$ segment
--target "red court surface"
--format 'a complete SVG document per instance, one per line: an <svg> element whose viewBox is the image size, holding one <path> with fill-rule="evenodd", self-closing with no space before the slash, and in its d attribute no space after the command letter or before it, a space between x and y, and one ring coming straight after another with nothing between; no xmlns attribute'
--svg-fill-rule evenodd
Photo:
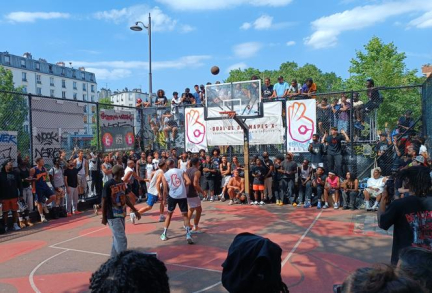
<svg viewBox="0 0 432 293"><path fill-rule="evenodd" d="M228 248L236 234L247 231L266 237L279 244L283 250L282 259L282 275L291 292L332 292L333 284L341 283L349 273L357 268L380 262L388 263L390 259L392 238L388 233L376 228L376 214L362 211L323 210L298 208L287 206L280 207L275 205L257 206L232 206L218 202L213 203L205 202L201 226L205 233L194 236L195 244L189 246L186 242L179 211L176 212L168 233L169 240L163 243L159 238L163 228L163 223L158 223L158 204L155 205L155 210L143 216L136 226L127 222L128 248L139 248L145 251L158 253L158 258L164 261L167 267L172 292L226 292L220 282L221 276L221 265L226 257ZM91 273L108 259L111 247L111 234L109 228L101 224L100 216L96 217L89 211L78 216L52 221L47 224L39 224L34 227L0 236L0 292L87 292Z"/></svg>

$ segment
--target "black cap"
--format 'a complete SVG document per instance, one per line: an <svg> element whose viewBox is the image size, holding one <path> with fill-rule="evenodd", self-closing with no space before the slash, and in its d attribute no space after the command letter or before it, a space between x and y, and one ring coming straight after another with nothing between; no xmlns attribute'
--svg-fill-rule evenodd
<svg viewBox="0 0 432 293"><path fill-rule="evenodd" d="M381 135L379 136L386 137L388 136L387 133L383 132L379 134Z"/></svg>
<svg viewBox="0 0 432 293"><path fill-rule="evenodd" d="M204 85L202 84L201 83L200 88L204 88Z"/></svg>
<svg viewBox="0 0 432 293"><path fill-rule="evenodd" d="M283 76L280 75L278 78L278 80L281 79L283 79Z"/></svg>
<svg viewBox="0 0 432 293"><path fill-rule="evenodd" d="M174 91L173 94L174 95L178 95L178 92Z"/></svg>
<svg viewBox="0 0 432 293"><path fill-rule="evenodd" d="M188 88L186 88L185 91L185 92L189 93L187 92L190 92L190 89Z"/></svg>

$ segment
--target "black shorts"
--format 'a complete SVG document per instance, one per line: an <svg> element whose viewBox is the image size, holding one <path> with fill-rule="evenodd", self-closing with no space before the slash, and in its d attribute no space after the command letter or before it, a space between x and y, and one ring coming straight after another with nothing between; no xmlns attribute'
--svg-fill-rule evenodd
<svg viewBox="0 0 432 293"><path fill-rule="evenodd" d="M176 199L171 197L172 196L168 196L167 201L168 208L168 212L172 213L175 210L177 203L179 207L181 212L183 213L187 213L188 211L188 209L187 198Z"/></svg>
<svg viewBox="0 0 432 293"><path fill-rule="evenodd" d="M208 190L213 191L214 191L215 187L215 180L214 178L208 179L210 178L204 178L204 180L203 180L201 188L206 191Z"/></svg>

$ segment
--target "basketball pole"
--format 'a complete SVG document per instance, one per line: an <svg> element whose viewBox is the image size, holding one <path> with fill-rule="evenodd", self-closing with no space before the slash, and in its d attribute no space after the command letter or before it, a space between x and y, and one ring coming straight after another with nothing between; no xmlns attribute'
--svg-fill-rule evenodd
<svg viewBox="0 0 432 293"><path fill-rule="evenodd" d="M244 149L244 169L245 189L245 193L248 200L249 201L250 197L250 193L249 172L249 128L247 124L241 119L235 115L234 114L234 119L243 130L244 146L243 151Z"/></svg>

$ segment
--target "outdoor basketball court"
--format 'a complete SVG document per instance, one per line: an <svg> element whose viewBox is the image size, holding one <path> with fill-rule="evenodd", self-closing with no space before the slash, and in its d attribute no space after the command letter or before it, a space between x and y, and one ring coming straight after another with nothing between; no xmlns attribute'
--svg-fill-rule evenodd
<svg viewBox="0 0 432 293"><path fill-rule="evenodd" d="M221 265L225 259L229 246L236 234L247 231L266 237L279 244L283 250L282 259L282 275L291 292L332 292L333 284L342 282L351 270L378 262L388 263L390 259L392 237L386 232L378 229L376 223L376 214L362 211L323 210L298 208L287 206L280 207L275 205L257 206L243 206L204 202L203 207L202 227L205 233L194 236L195 245L187 245L179 211L176 211L168 234L169 240L163 243L159 238L163 228L163 223L158 223L158 211L144 215L137 225L127 222L128 248L137 248L147 252L156 252L159 259L163 260L167 266L172 292L226 292L221 284ZM109 228L100 224L100 216L96 217L89 211L80 215L36 225L32 228L0 236L0 292L87 292L91 273L108 259L111 248L111 233Z"/></svg>

